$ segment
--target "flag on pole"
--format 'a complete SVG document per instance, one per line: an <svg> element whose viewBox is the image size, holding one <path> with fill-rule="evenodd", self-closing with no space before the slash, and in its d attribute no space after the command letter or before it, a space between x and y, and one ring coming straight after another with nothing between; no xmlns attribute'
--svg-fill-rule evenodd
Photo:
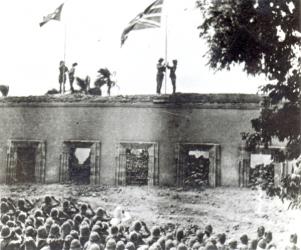
<svg viewBox="0 0 301 250"><path fill-rule="evenodd" d="M40 23L40 27L41 27L49 21L51 20L55 20L60 21L61 15L62 10L64 3L62 4L58 7L56 8L54 12L51 13L46 16L43 17L43 21Z"/></svg>
<svg viewBox="0 0 301 250"><path fill-rule="evenodd" d="M150 28L158 28L160 27L161 19L161 14L162 10L163 0L156 0L142 12L137 15L128 25L124 30L121 37L121 46L123 45L127 38L129 33L133 30L136 30Z"/></svg>

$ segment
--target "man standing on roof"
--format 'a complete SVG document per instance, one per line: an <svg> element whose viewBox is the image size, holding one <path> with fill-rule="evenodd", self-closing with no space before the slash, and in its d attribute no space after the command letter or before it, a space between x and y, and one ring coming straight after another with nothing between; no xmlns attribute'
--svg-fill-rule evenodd
<svg viewBox="0 0 301 250"><path fill-rule="evenodd" d="M160 94L161 92L162 83L164 78L165 69L166 69L165 65L163 63L164 59L162 58L161 57L158 61L157 66L157 73L156 77L157 85L157 94Z"/></svg>
<svg viewBox="0 0 301 250"><path fill-rule="evenodd" d="M66 75L67 71L68 73L68 69L65 65L65 62L64 61L60 61L59 70L59 79L60 89L60 93L64 93L65 91Z"/></svg>
<svg viewBox="0 0 301 250"><path fill-rule="evenodd" d="M173 65L171 66L170 67L167 63L167 67L170 71L170 76L169 74L172 83L173 89L173 94L175 94L176 90L176 76L175 72L177 68L177 60L173 60L172 63L173 61Z"/></svg>
<svg viewBox="0 0 301 250"><path fill-rule="evenodd" d="M70 86L71 93L74 93L73 83L75 78L75 68L78 64L77 63L73 63L71 68L68 73Z"/></svg>

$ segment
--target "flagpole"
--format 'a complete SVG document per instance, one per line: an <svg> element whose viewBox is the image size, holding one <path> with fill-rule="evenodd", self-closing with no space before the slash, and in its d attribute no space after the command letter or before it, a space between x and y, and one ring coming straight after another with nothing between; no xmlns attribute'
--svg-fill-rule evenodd
<svg viewBox="0 0 301 250"><path fill-rule="evenodd" d="M67 41L66 43L67 39L67 31L66 22L64 25L64 45L63 58L65 66L66 68L66 47ZM63 74L63 85L64 83L62 91L63 93L64 94L66 86L65 85L66 83L64 82L68 79L65 79L66 75L65 76L65 71Z"/></svg>
<svg viewBox="0 0 301 250"><path fill-rule="evenodd" d="M167 13L165 16L165 62L167 65L167 58L168 54L167 54L168 52L167 47L168 43L167 28ZM165 95L167 91L167 66L165 69Z"/></svg>

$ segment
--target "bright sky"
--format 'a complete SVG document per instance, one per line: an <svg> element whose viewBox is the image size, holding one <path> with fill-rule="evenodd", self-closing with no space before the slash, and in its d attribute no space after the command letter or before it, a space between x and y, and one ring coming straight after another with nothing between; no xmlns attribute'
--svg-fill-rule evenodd
<svg viewBox="0 0 301 250"><path fill-rule="evenodd" d="M0 5L0 30L1 34L0 45L0 84L10 85L10 95L42 95L50 89L59 87L58 80L58 71L59 61L64 59L64 45L66 36L66 63L69 68L73 62L78 62L77 75L81 77L90 76L93 83L100 67L107 67L112 71L116 71L117 83L119 87L112 91L113 94L154 94L156 87L155 77L157 59L165 56L165 29L148 29L131 32L123 47L120 47L120 39L122 31L133 18L150 4L153 0L66 0L62 12L61 21L50 21L42 27L38 27L43 17L52 12L64 1L60 0L11 0L7 1L1 0ZM218 93L256 93L259 85L265 84L264 78L248 76L238 67L233 70L215 73L206 66L207 59L203 57L207 49L205 43L200 39L197 27L201 22L201 16L199 10L194 8L194 0L166 0L164 11L167 15L168 39L168 61L178 59L177 80L177 92ZM171 93L171 84L168 78L167 93Z"/></svg>

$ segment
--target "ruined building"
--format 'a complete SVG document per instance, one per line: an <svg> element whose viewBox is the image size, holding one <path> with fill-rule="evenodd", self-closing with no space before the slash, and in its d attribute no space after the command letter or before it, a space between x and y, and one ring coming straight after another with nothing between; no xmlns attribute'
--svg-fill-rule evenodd
<svg viewBox="0 0 301 250"><path fill-rule="evenodd" d="M188 94L177 94L172 96L144 96L90 97L86 96L38 97L9 97L0 99L0 182L10 184L27 182L34 183L69 183L119 185L162 185L183 186L195 171L203 182L211 187L220 186L239 186L248 184L253 154L245 151L240 133L251 131L250 120L259 116L260 97L255 95L229 94L212 94L208 95ZM281 165L274 168L273 178L277 181L286 169ZM272 152L259 152L268 154Z"/></svg>

